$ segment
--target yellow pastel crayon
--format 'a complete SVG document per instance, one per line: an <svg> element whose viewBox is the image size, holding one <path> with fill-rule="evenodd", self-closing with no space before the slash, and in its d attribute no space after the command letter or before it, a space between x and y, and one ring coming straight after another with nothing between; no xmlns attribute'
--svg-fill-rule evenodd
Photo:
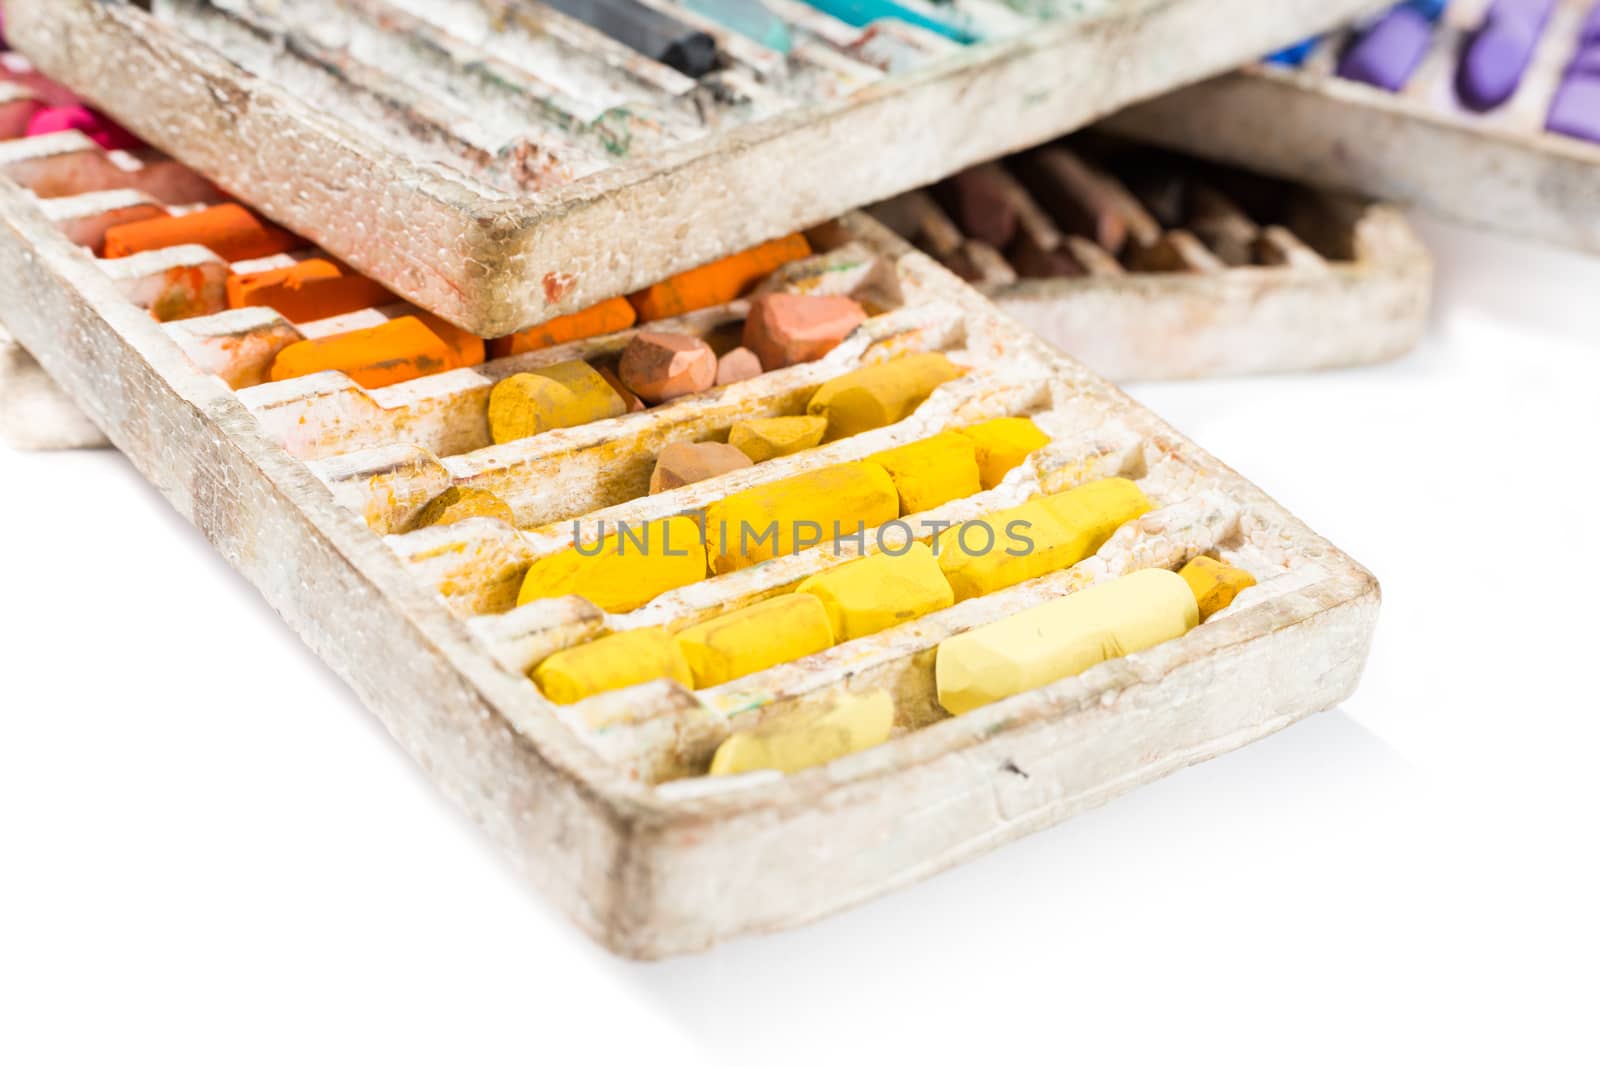
<svg viewBox="0 0 1600 1067"><path fill-rule="evenodd" d="M916 353L849 372L822 385L808 402L807 413L828 419L827 440L832 441L896 423L910 415L941 385L961 376L963 372L941 353Z"/></svg>
<svg viewBox="0 0 1600 1067"><path fill-rule="evenodd" d="M806 579L798 587L797 592L811 594L821 601L827 613L836 643L870 635L955 604L955 597L928 545L912 542L904 554L896 556L882 552L847 563Z"/></svg>
<svg viewBox="0 0 1600 1067"><path fill-rule="evenodd" d="M749 730L734 734L719 746L711 763L710 774L718 776L769 770L792 773L829 762L888 741L893 728L895 709L890 695L881 689L858 695L846 696L831 706L816 712L781 716Z"/></svg>
<svg viewBox="0 0 1600 1067"><path fill-rule="evenodd" d="M675 639L659 626L613 634L549 656L533 671L532 678L547 698L556 704L572 704L600 693L621 689L663 678L675 680L688 687L693 685L692 673Z"/></svg>
<svg viewBox="0 0 1600 1067"><path fill-rule="evenodd" d="M527 573L518 596L518 606L537 600L572 595L581 596L606 612L629 612L666 592L703 580L706 576L706 556L698 525L693 518L679 516L638 524L607 527L604 535L533 562Z"/></svg>
<svg viewBox="0 0 1600 1067"><path fill-rule="evenodd" d="M827 613L818 597L796 593L776 597L681 630L675 637L691 669L696 689L710 687L827 649L833 646L833 636Z"/></svg>
<svg viewBox="0 0 1600 1067"><path fill-rule="evenodd" d="M1018 466L1032 453L1050 443L1050 438L1041 431L1031 419L1020 417L1001 417L955 431L970 439L974 443L983 489L988 490L998 485L1011 470Z"/></svg>
<svg viewBox="0 0 1600 1067"><path fill-rule="evenodd" d="M1240 592L1255 585L1256 579L1247 572L1207 556L1199 556L1190 562L1178 572L1188 583L1198 603L1202 621L1229 606Z"/></svg>
<svg viewBox="0 0 1600 1067"><path fill-rule="evenodd" d="M884 468L896 486L902 516L912 515L935 508L950 501L973 495L981 491L980 471L973 442L960 434L945 432L932 437L868 456L866 460Z"/></svg>
<svg viewBox="0 0 1600 1067"><path fill-rule="evenodd" d="M872 530L899 517L898 494L886 471L874 464L857 462L834 465L742 491L710 505L706 512L707 551L713 574L724 574L773 558L792 554L812 544L831 543L836 530L846 537L865 532L869 541Z"/></svg>

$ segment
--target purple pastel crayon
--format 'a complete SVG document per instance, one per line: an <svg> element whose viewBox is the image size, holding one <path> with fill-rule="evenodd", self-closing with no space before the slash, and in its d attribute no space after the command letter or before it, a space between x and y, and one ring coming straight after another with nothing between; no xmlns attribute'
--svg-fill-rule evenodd
<svg viewBox="0 0 1600 1067"><path fill-rule="evenodd" d="M1595 76L1600 76L1600 39L1593 42L1581 45L1578 52L1567 68L1566 77L1570 77L1582 75Z"/></svg>
<svg viewBox="0 0 1600 1067"><path fill-rule="evenodd" d="M1556 93L1547 119L1546 128L1553 133L1600 143L1600 75L1572 75L1565 79Z"/></svg>
<svg viewBox="0 0 1600 1067"><path fill-rule="evenodd" d="M1581 45L1586 46L1600 44L1600 3L1596 3L1590 10L1580 30L1579 39Z"/></svg>
<svg viewBox="0 0 1600 1067"><path fill-rule="evenodd" d="M1397 7L1380 19L1342 56L1338 69L1339 76L1395 92L1403 88L1427 53L1433 33L1433 26L1423 15L1409 7Z"/></svg>
<svg viewBox="0 0 1600 1067"><path fill-rule="evenodd" d="M1482 26L1468 44L1461 61L1456 84L1458 97L1466 107L1479 111L1487 111L1502 105L1514 94L1526 71L1554 4L1554 0L1495 0Z"/></svg>

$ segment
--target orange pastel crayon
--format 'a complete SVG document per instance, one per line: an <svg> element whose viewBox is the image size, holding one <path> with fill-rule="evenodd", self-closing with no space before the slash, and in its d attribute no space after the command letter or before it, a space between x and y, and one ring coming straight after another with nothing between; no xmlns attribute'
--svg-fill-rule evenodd
<svg viewBox="0 0 1600 1067"><path fill-rule="evenodd" d="M106 258L120 258L143 252L190 244L204 246L225 260L235 261L262 258L291 251L307 243L291 232L264 221L239 204L224 204L178 216L154 218L113 227L106 231L104 247Z"/></svg>
<svg viewBox="0 0 1600 1067"><path fill-rule="evenodd" d="M768 274L787 263L809 256L812 250L803 234L792 235L766 242L744 251L676 275L627 297L638 313L639 320L649 322L727 303L741 296Z"/></svg>
<svg viewBox="0 0 1600 1067"><path fill-rule="evenodd" d="M275 358L269 375L274 382L328 370L341 370L363 387L375 388L482 362L481 341L475 360L439 336L418 317L405 316L376 327L320 339L298 342L283 349Z"/></svg>
<svg viewBox="0 0 1600 1067"><path fill-rule="evenodd" d="M614 297L580 311L556 318L539 325L490 343L490 358L502 358L624 330L633 325L637 318L634 306L624 297Z"/></svg>
<svg viewBox="0 0 1600 1067"><path fill-rule="evenodd" d="M372 307L380 307L395 303L397 298L384 287L361 275L347 273L336 263L323 259L309 259L290 267L239 275L230 275L226 284L229 308L270 307L292 323L312 322Z"/></svg>

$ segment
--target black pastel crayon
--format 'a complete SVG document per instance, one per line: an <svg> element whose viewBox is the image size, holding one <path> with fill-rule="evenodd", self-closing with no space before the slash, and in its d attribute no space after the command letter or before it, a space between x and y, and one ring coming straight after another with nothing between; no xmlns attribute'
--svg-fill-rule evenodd
<svg viewBox="0 0 1600 1067"><path fill-rule="evenodd" d="M586 24L633 50L691 77L698 78L713 70L716 62L716 45L710 36L636 0L543 0L549 7Z"/></svg>

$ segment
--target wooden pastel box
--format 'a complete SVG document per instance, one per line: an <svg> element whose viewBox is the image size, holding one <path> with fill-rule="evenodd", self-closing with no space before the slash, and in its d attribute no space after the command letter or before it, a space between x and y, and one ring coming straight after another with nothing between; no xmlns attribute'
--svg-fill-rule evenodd
<svg viewBox="0 0 1600 1067"><path fill-rule="evenodd" d="M1127 110L1112 121L1117 132L1296 180L1423 207L1447 219L1512 235L1600 252L1600 143L1545 130L1552 103L1579 52L1579 28L1594 0L1558 0L1517 90L1505 104L1484 114L1467 110L1454 96L1455 65L1481 3L1457 0L1420 67L1401 91L1394 92L1335 75L1334 64L1349 38L1337 34L1323 41L1301 69L1261 63ZM1587 75L1596 88L1593 121L1600 129L1600 70Z"/></svg>
<svg viewBox="0 0 1600 1067"><path fill-rule="evenodd" d="M662 405L494 444L487 397L499 380L580 359L602 366L630 341L632 330L370 389L335 371L233 388L208 341L273 326L205 314L157 323L143 275L96 260L61 223L74 204L40 199L9 179L0 181L0 318L97 425L353 688L434 779L580 927L617 953L653 958L810 920L928 875L1184 766L1242 745L1342 700L1356 686L1370 643L1380 595L1371 575L1254 487L1093 374L1027 334L943 268L861 214L810 231L814 255L779 268L749 297L652 327L722 338L762 293L850 296L871 315L827 355ZM1153 505L1077 564L708 688L664 679L562 705L546 700L529 671L606 636L659 626L673 632L785 595L804 579L846 564L861 549L824 544L688 583L629 611L605 612L581 597L518 599L528 567L571 544L574 521L652 521L838 466L1000 417L1027 417L1048 440L990 487L919 514L958 523L1115 476L1136 485ZM1204 556L1250 573L1256 583L1184 635L955 717L939 705L936 665L949 641L1138 571L1178 569ZM964 370L898 421L671 491L646 493L659 453L672 443L721 441L740 420L804 412L822 388L933 351ZM799 772L705 776L724 743L803 721L851 695L888 694L893 732L886 742ZM511 513L413 529L418 514L447 489L493 491Z"/></svg>
<svg viewBox="0 0 1600 1067"><path fill-rule="evenodd" d="M1098 135L1088 134L972 169L936 186L904 195L870 209L882 221L975 286L1015 319L1095 371L1119 382L1356 366L1398 357L1412 350L1425 329L1432 284L1432 259L1400 211L1390 206L1293 185Z"/></svg>
<svg viewBox="0 0 1600 1067"><path fill-rule="evenodd" d="M341 0L337 3L270 4L256 0L155 0L153 13L105 0L8 0L6 35L38 64L137 132L411 301L483 336L499 336L626 292L687 267L810 225L1073 128L1130 103L1372 9L1373 0L1050 0L1037 4L963 0L938 7L966 19L987 40L965 46L890 19L855 29L797 2L770 5L792 26L797 44L787 57L713 27L719 67L699 81L643 57L542 5L496 0ZM650 0L682 20L693 17L673 0Z"/></svg>

